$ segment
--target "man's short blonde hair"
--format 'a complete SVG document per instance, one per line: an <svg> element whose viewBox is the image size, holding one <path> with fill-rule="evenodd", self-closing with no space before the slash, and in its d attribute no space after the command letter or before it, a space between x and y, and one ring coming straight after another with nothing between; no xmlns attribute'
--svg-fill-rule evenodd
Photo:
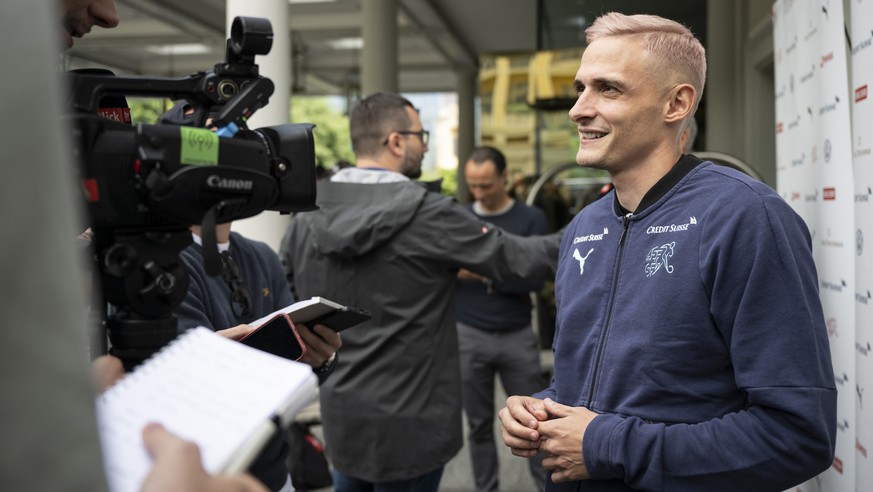
<svg viewBox="0 0 873 492"><path fill-rule="evenodd" d="M586 31L586 40L589 44L600 38L619 36L629 36L638 39L644 49L657 57L661 61L657 64L667 70L673 71L683 82L691 84L697 91L694 110L702 97L706 75L706 57L704 47L688 28L677 22L654 15L628 15L612 12L599 17L595 21Z"/></svg>

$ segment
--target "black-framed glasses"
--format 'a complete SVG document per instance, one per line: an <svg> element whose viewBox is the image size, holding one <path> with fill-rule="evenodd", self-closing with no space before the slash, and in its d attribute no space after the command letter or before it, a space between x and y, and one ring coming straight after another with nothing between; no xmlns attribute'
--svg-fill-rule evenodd
<svg viewBox="0 0 873 492"><path fill-rule="evenodd" d="M429 131L424 129L421 130L417 131L406 130L402 131L395 131L392 133L397 133L403 135L418 135L424 145L428 145L429 139ZM387 136L383 143L384 146L389 142Z"/></svg>
<svg viewBox="0 0 873 492"><path fill-rule="evenodd" d="M227 283L231 290L231 297L230 299L232 311L237 318L250 318L253 314L253 302L250 294L244 285L240 269L227 250L220 254L222 265L221 277Z"/></svg>

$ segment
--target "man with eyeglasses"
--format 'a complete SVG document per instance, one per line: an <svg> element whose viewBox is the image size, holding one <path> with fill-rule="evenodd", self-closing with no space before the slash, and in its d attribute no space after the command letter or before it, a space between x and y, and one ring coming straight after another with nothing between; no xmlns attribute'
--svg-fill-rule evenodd
<svg viewBox="0 0 873 492"><path fill-rule="evenodd" d="M328 455L333 465L335 491L437 491L444 465L462 448L461 401L458 344L453 302L458 268L464 268L501 281L527 278L536 282L552 276L557 261L558 236L525 238L509 235L471 216L459 202L434 192L411 180L420 176L422 159L428 143L418 112L408 100L398 95L378 93L361 100L350 114L350 133L358 167L344 169L318 184L318 211L297 214L289 227L280 249L289 280L301 297L320 295L370 310L373 320L343 334L343 355L330 379L321 388L321 409Z"/></svg>
<svg viewBox="0 0 873 492"><path fill-rule="evenodd" d="M456 310L460 352L463 404L468 423L468 445L477 492L498 491L499 465L494 433L495 410L494 406L494 380L498 374L507 395L532 394L545 386L545 379L541 370L537 337L531 326L531 292L543 288L543 282L496 282L490 278L462 269L458 276ZM467 160L464 170L467 185L475 201L467 207L473 215L510 233L525 236L544 235L549 231L543 210L528 206L510 197L507 191L508 175L505 156L495 147L483 146L474 149ZM542 467L542 454L529 459L530 472L537 490L544 490L546 473Z"/></svg>

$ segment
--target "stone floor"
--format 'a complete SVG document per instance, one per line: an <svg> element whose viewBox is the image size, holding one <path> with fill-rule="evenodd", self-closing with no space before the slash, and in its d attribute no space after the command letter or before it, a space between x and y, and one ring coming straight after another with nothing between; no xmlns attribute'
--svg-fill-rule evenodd
<svg viewBox="0 0 873 492"><path fill-rule="evenodd" d="M503 445L500 436L500 428L499 421L495 416L495 435L497 440L498 454L500 462L500 491L505 492L532 492L536 490L527 465L523 459L513 456L507 447ZM447 464L442 478L439 490L443 492L474 492L475 490L466 439L467 431L465 417L464 426L465 444L461 451ZM553 365L552 352L544 349L541 353L541 362L548 375ZM500 384L495 384L495 402L498 407L495 411L503 406L506 396ZM316 404L299 417L305 420L318 420L318 409ZM313 433L320 437L321 427L316 425L312 427ZM333 488L325 488L310 492L333 492Z"/></svg>
<svg viewBox="0 0 873 492"><path fill-rule="evenodd" d="M520 458L513 456L503 444L498 441L498 448L501 474L500 476L501 492L527 492L536 491L525 462ZM474 492L474 488L471 468L468 451L466 445L446 466L439 490L443 492ZM333 492L333 488L323 488L312 492ZM321 430L318 425L311 428L315 434L319 435ZM495 435L499 436L500 430L495 423Z"/></svg>

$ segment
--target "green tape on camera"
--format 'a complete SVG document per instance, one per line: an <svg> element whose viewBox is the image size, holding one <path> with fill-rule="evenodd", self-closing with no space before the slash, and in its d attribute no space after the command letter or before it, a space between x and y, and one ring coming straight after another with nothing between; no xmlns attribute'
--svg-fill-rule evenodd
<svg viewBox="0 0 873 492"><path fill-rule="evenodd" d="M181 148L180 163L187 165L191 165L214 166L218 164L219 144L219 136L210 130L190 127L180 126L181 134Z"/></svg>

